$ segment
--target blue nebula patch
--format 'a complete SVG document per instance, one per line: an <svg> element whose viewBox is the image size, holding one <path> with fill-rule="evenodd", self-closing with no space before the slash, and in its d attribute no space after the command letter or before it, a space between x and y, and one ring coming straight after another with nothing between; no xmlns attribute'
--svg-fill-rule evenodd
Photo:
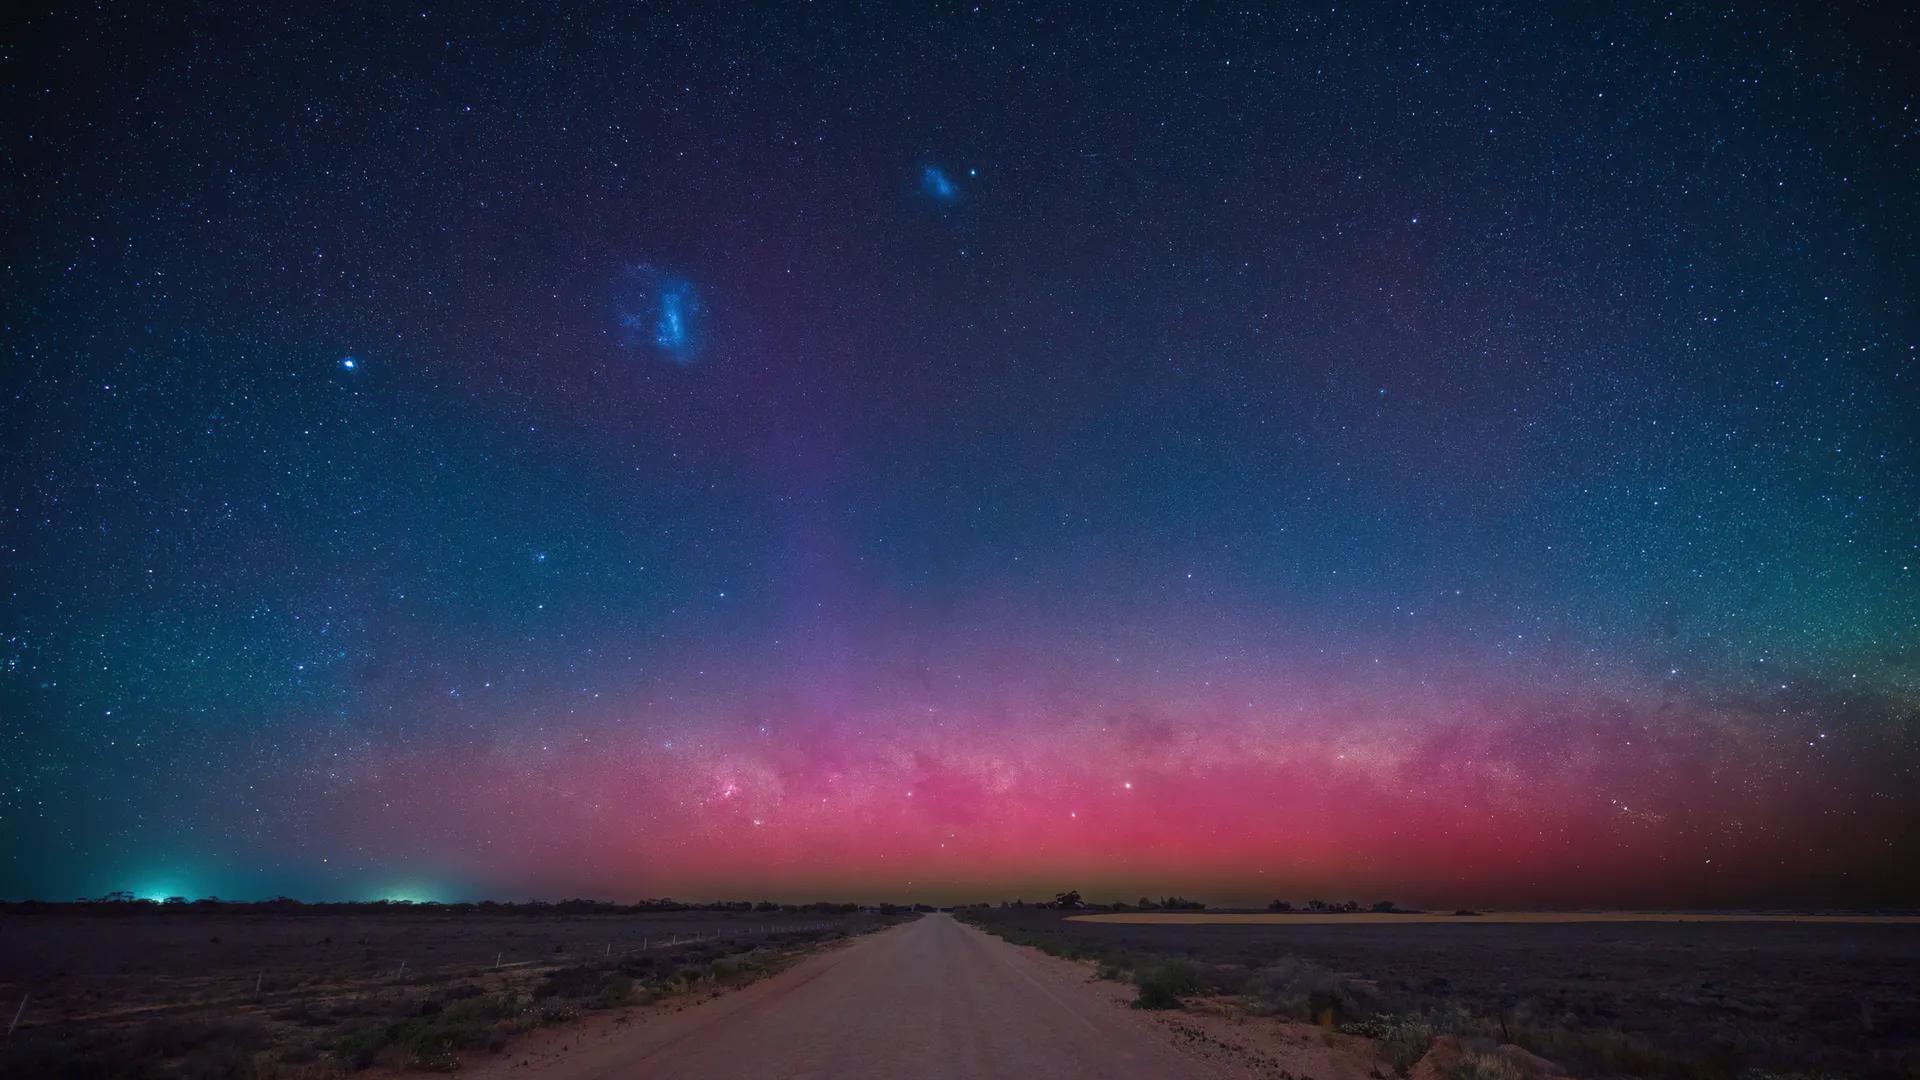
<svg viewBox="0 0 1920 1080"><path fill-rule="evenodd" d="M703 341L702 303L691 281L646 263L626 267L619 277L615 290L615 313L622 347L642 350L658 358L682 366L690 365L699 355Z"/></svg>
<svg viewBox="0 0 1920 1080"><path fill-rule="evenodd" d="M929 198L941 203L953 203L959 200L961 192L955 181L942 169L930 165L922 168L921 189Z"/></svg>

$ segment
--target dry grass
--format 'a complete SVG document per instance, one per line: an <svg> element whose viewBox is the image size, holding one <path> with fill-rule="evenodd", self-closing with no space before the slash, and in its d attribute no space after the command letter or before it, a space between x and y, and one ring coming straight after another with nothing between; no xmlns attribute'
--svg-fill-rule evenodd
<svg viewBox="0 0 1920 1080"><path fill-rule="evenodd" d="M188 915L119 920L27 916L6 920L0 954L0 1001L31 993L30 1006L14 1038L0 1042L0 1078L82 1076L161 1080L305 1080L375 1066L432 1072L459 1069L462 1056L498 1050L522 1032L598 1010L627 1008L735 986L776 970L816 944L891 923L887 917L860 915L752 919L708 912L651 917L337 917ZM413 958L403 975L392 955Z"/></svg>
<svg viewBox="0 0 1920 1080"><path fill-rule="evenodd" d="M1169 958L1185 958L1202 975L1202 994L1243 1001L1249 1013L1324 1024L1382 1043L1383 1064L1402 1068L1421 1043L1421 1024L1439 1033L1524 1047L1574 1076L1715 1080L1829 1076L1907 1080L1920 1076L1920 926L1914 918L1754 915L1707 918L1673 913L1499 913L1486 916L1171 912L1071 916L1055 909L970 910L965 916L1011 940L1059 954L1148 972Z"/></svg>
<svg viewBox="0 0 1920 1080"><path fill-rule="evenodd" d="M1831 915L1764 913L1591 912L1512 912L1486 912L1470 916L1436 913L1395 912L1391 913L1356 912L1346 913L1218 913L1212 912L1178 913L1128 912L1068 916L1069 921L1137 925L1371 925L1473 923L1513 924L1682 923L1920 924L1920 915Z"/></svg>

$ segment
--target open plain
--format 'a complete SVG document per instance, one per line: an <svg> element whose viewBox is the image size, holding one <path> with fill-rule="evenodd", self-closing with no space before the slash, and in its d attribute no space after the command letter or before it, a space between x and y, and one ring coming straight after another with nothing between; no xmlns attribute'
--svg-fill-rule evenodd
<svg viewBox="0 0 1920 1080"><path fill-rule="evenodd" d="M637 914L499 914L404 908L373 913L240 913L194 910L113 914L13 911L0 916L0 1004L18 1027L0 1049L0 1076L200 1077L333 1076L365 1068L441 1069L504 1047L531 1032L633 1007L676 1007L737 988L785 967L810 950L892 922L888 915L844 911L668 911Z"/></svg>
<svg viewBox="0 0 1920 1080"><path fill-rule="evenodd" d="M1807 916L1605 912L1484 915L1138 912L1081 915L1030 907L971 909L965 916L1011 940L1098 964L1119 976L1177 962L1190 965L1194 995L1239 1001L1255 1012L1315 1020L1336 1028L1376 1032L1410 1024L1463 1031L1525 1046L1578 1076L1737 1077L1754 1071L1909 1077L1920 1071L1920 926L1910 917Z"/></svg>
<svg viewBox="0 0 1920 1080"><path fill-rule="evenodd" d="M395 910L372 914L11 914L0 921L0 1000L22 1008L21 1026L0 1055L0 1077L67 1075L303 1080L361 1072L465 1071L483 1076L586 1080L621 1077L1282 1077L1347 1080L1396 1075L1442 1080L1468 1061L1499 1060L1531 1080L1554 1076L1737 1080L1765 1075L1912 1077L1920 1060L1920 925L1913 920L1544 913L1467 916L1391 914L1081 913L1036 907L975 908L908 919L874 912L732 911L512 915Z"/></svg>

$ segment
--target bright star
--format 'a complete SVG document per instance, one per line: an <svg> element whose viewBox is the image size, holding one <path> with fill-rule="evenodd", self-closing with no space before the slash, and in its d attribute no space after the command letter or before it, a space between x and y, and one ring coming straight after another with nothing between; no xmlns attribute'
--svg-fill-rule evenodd
<svg viewBox="0 0 1920 1080"><path fill-rule="evenodd" d="M340 361L341 366L347 370L355 370L357 366L357 362L355 358L351 356L347 356Z"/></svg>

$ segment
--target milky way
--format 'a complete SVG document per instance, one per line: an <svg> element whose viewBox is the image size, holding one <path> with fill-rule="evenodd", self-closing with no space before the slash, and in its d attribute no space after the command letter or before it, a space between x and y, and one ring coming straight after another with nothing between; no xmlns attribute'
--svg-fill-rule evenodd
<svg viewBox="0 0 1920 1080"><path fill-rule="evenodd" d="M1912 79L1893 46L1916 31L1824 12L1332 10L1059 17L963 7L912 17L588 6L573 10L175 15L130 4L22 16L14 32L5 300L4 611L0 613L0 896L172 892L196 895L995 898L1076 888L1093 897L1183 893L1225 903L1317 896L1439 904L1857 904L1918 901L1920 433Z"/></svg>

